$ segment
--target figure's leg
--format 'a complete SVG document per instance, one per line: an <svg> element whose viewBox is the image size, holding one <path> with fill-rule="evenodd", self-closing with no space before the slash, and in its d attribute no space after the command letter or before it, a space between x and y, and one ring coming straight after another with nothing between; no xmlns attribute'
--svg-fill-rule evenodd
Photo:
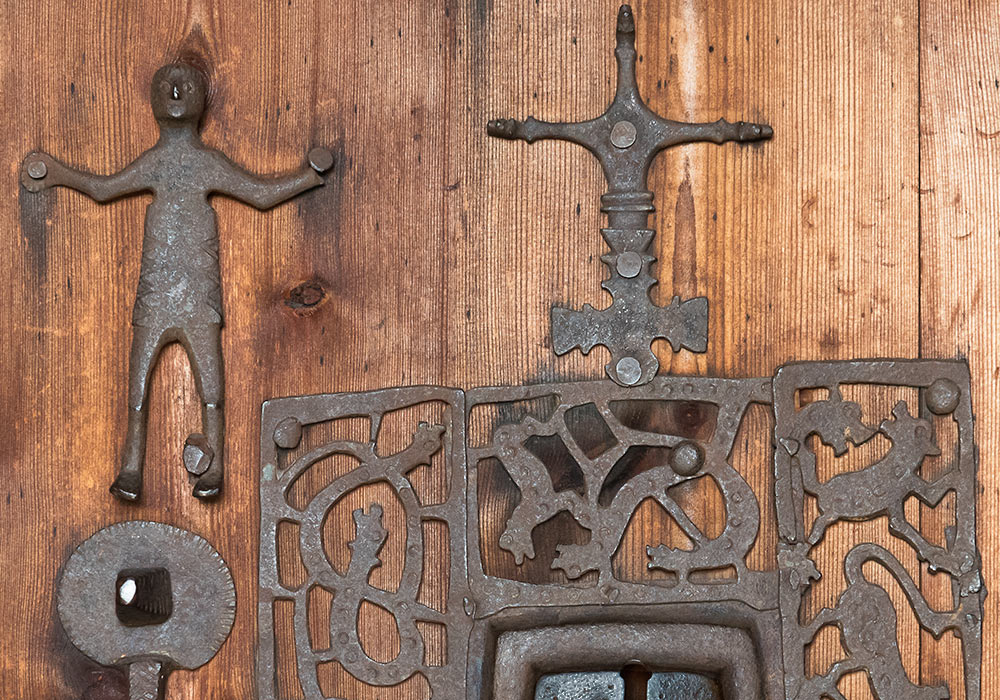
<svg viewBox="0 0 1000 700"><path fill-rule="evenodd" d="M957 472L953 471L931 482L925 482L917 477L917 486L914 493L918 499L930 508L935 508L941 501L948 492L956 488L954 476Z"/></svg>
<svg viewBox="0 0 1000 700"><path fill-rule="evenodd" d="M165 343L163 330L134 325L129 365L128 412L126 439L119 472L110 489L111 493L124 500L137 501L141 496L148 412L148 383L160 351Z"/></svg>
<svg viewBox="0 0 1000 700"><path fill-rule="evenodd" d="M830 514L821 512L814 522L807 540L808 544L813 545L817 544L823 537L827 528L839 518L836 514Z"/></svg>
<svg viewBox="0 0 1000 700"><path fill-rule="evenodd" d="M196 384L202 403L202 435L191 435L186 444L193 449L194 455L202 454L202 458L190 459L186 448L185 465L191 473L198 475L193 492L196 497L206 499L216 498L221 491L223 481L224 423L224 381L220 323L187 328L183 341L188 353Z"/></svg>
<svg viewBox="0 0 1000 700"><path fill-rule="evenodd" d="M889 512L888 528L891 533L909 543L915 549L919 560L928 562L932 572L942 569L956 575L959 573L958 563L954 561L955 557L946 550L931 543L906 519L902 504L898 504Z"/></svg>
<svg viewBox="0 0 1000 700"><path fill-rule="evenodd" d="M846 700L837 687L840 680L845 676L858 670L863 670L868 671L865 665L855 660L849 658L834 663L825 675L816 677L817 684L822 692L837 700ZM869 671L869 680L872 674Z"/></svg>

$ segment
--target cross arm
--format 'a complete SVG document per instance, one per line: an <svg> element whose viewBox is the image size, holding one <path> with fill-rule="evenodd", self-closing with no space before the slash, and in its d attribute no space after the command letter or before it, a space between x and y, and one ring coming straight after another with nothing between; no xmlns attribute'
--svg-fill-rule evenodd
<svg viewBox="0 0 1000 700"><path fill-rule="evenodd" d="M559 123L542 121L530 116L523 121L512 119L495 119L488 122L487 127L488 135L509 140L523 140L530 144L539 140L563 140L578 144L592 151L597 151L597 144L595 138L595 131L598 127L599 119L575 123Z"/></svg>
<svg viewBox="0 0 1000 700"><path fill-rule="evenodd" d="M721 119L714 122L698 123L687 123L664 119L660 119L657 124L660 132L657 144L657 150L681 144L697 142L708 142L719 144L730 142L745 143L767 140L773 137L773 129L769 125L740 121L734 123Z"/></svg>
<svg viewBox="0 0 1000 700"><path fill-rule="evenodd" d="M117 173L109 175L101 175L73 168L43 152L32 152L23 161L21 173L21 183L28 191L35 192L57 186L67 187L79 191L98 202L106 202L125 196L149 190L150 185L142 164L142 156Z"/></svg>

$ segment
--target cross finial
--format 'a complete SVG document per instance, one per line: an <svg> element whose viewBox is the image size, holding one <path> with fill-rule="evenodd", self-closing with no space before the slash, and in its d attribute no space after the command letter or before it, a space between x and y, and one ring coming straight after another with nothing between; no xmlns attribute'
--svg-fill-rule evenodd
<svg viewBox="0 0 1000 700"><path fill-rule="evenodd" d="M728 141L747 142L769 139L773 133L768 125L743 122L684 123L662 118L647 107L640 96L635 73L635 22L631 7L622 4L618 13L615 54L618 68L618 81L615 98L599 118L575 123L550 123L529 117L523 121L509 119L489 121L487 129L491 136L508 139L521 139L530 143L543 139L567 140L587 148L600 161L609 189L601 198L602 210L608 214L608 228L601 231L612 253L601 257L612 273L601 285L613 295L612 306L600 312L587 305L579 313L560 308L552 308L553 349L560 355L578 346L586 354L595 345L606 345L613 355L606 369L610 377L622 385L646 384L656 374L659 364L649 346L655 338L668 339L675 351L683 347L698 353L707 349L707 300L703 297L682 302L676 297L669 307L656 307L649 298L648 289L657 282L648 274L655 257L646 251L656 232L647 229L649 215L653 210L653 194L647 188L647 172L657 152L675 145L704 141L721 144Z"/></svg>

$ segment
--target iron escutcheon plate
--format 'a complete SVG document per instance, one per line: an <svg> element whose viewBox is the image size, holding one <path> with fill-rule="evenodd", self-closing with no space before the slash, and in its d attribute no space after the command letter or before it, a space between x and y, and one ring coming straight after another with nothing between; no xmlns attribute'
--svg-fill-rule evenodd
<svg viewBox="0 0 1000 700"><path fill-rule="evenodd" d="M228 636L233 625L236 603L235 588L229 569L216 550L198 535L166 524L143 521L130 521L112 525L97 532L77 548L66 563L57 588L59 617L70 639L86 656L103 665L128 665L132 697L158 696L162 689L162 678L173 669L196 669L211 660ZM172 605L166 620L157 624L127 625L120 621L116 607L120 573L139 570L167 571Z"/></svg>

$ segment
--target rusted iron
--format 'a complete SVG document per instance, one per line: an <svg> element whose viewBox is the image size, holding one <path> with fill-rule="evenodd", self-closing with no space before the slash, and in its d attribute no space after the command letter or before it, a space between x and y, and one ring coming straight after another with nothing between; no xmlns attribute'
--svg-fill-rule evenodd
<svg viewBox="0 0 1000 700"><path fill-rule="evenodd" d="M533 700L646 700L723 700L718 684L707 675L679 672L637 673L635 678L631 678L629 673L599 671L549 674L539 678Z"/></svg>
<svg viewBox="0 0 1000 700"><path fill-rule="evenodd" d="M317 680L317 667L334 661L363 682L380 687L394 685L418 673L425 677L436 697L448 697L464 687L465 665L474 608L465 583L465 525L464 406L462 392L444 388L416 387L368 393L276 399L264 403L262 422L261 531L260 540L258 685L261 699L276 699L277 664L274 609L277 602L290 601L294 607L293 623L298 684L307 698L324 698ZM384 503L354 511L350 561L345 571L335 570L323 549L323 526L332 508L348 493L363 486L387 482L406 512L405 561L398 589L389 592L369 584L369 573L381 563L379 555L387 534L382 521ZM447 576L447 597L441 610L417 601L424 575L424 524L431 520L447 524L450 560L436 572ZM357 633L358 609L367 600L393 615L400 639L400 652L392 661L381 663L367 656ZM415 423L409 446L385 456L376 449L384 415L404 408L436 403L448 406L441 424ZM370 425L369 441L336 440L306 447L295 459L287 460L288 451L298 448L311 426L354 415L366 417ZM441 503L421 503L410 480L412 471L429 464L436 453L442 454L449 492ZM315 497L297 509L288 495L319 464L338 457L348 457L358 466L329 482L318 483ZM329 646L314 648L307 625L311 593L321 589L332 595ZM278 550L278 523L294 523L299 533L295 543L307 576L299 586L282 584L282 572L294 554ZM435 667L425 662L426 643L417 623L443 625L447 632L445 665Z"/></svg>
<svg viewBox="0 0 1000 700"><path fill-rule="evenodd" d="M757 536L761 515L757 497L728 460L742 418L750 404L770 402L770 379L735 380L700 377L658 377L645 386L629 388L606 382L563 383L507 388L481 388L467 391L468 410L558 396L551 414L498 425L488 445L468 447L466 453L470 471L468 540L471 547L480 547L476 483L482 462L496 459L518 489L520 497L498 542L520 564L536 555L532 543L533 529L564 511L590 534L586 544L561 544L550 568L563 571L570 583L592 571L598 575L592 585L541 586L487 576L475 560L470 561L470 579L480 613L495 613L513 604L561 605L617 603L647 604L698 599L739 600L756 609L777 608L775 574L748 569L745 559ZM616 579L611 560L638 505L650 498L666 510L691 542L691 550L650 546L647 567L671 574L674 586L651 586ZM675 486L704 478L717 485L726 507L725 526L717 537L709 538L674 499ZM578 479L557 491L551 473L569 469ZM731 578L693 580L691 572L718 573L731 568ZM570 426L570 415L579 424Z"/></svg>
<svg viewBox="0 0 1000 700"><path fill-rule="evenodd" d="M58 611L62 624L73 644L97 663L125 668L129 681L129 697L133 700L155 700L162 697L167 674L176 669L196 669L211 660L228 636L233 623L236 603L234 583L225 562L205 540L190 532L159 523L132 520L102 529L81 544L68 560L58 583Z"/></svg>
<svg viewBox="0 0 1000 700"><path fill-rule="evenodd" d="M577 125L491 122L491 134L512 138L565 138L588 147L602 162L610 187L602 202L609 216L611 310L553 311L554 350L610 344L609 380L462 389L426 386L274 399L264 403L261 421L258 692L263 700L277 700L280 686L307 700L326 698L320 669L338 666L373 696L419 675L435 698L478 700L576 699L820 700L844 698L837 685L846 674L864 671L876 700L947 698L952 689L908 677L896 639L897 609L884 586L866 577L865 564L885 568L904 594L918 623L935 638L950 630L961 640L966 700L981 700L982 613L986 592L976 540L976 457L968 365L958 360L868 360L792 363L766 378L660 377L648 346L661 330L677 346L704 350L706 300L675 301L676 318L663 320L648 298L651 195L644 185L649 163L659 149L690 140L752 140L771 136L766 126L724 123L693 125L662 120L644 108L635 84L634 21L624 5L618 23L619 94L603 117ZM100 530L69 559L59 586L59 614L72 641L102 664L127 665L132 698L159 698L169 670L196 667L211 659L230 631L235 601L230 574L216 552L196 535L155 523L131 522ZM185 122L190 143L171 141L171 131L124 173L104 179L75 172L44 156L30 157L24 167L25 187L68 184L101 199L138 190L146 164L195 144L204 84L192 85L191 105L185 99L187 69L171 67L154 87L154 111ZM835 606L810 615L804 599L821 573L814 550L837 523L885 519L890 547L857 541L841 561L845 584ZM733 463L739 431L754 403L773 409L773 494L755 490ZM632 520L647 501L657 504L691 543L649 542L639 575L615 563ZM183 308L151 303L165 269L146 264L136 314L163 322L180 314L186 334L201 322L208 306L222 319L203 282L178 273L194 294ZM359 617L368 603L390 614L400 647L390 660L370 657L360 636ZM935 542L906 518L911 498L934 508L954 494L954 524ZM700 482L716 487L724 512L722 527L712 533L697 525L683 491ZM762 503L772 495L778 528L777 561L771 570L759 571L747 562L761 530ZM858 384L909 389L916 399L901 399L872 423L846 389ZM846 655L821 674L807 675L805 657L820 628L837 626ZM398 585L375 583L390 534L389 508L402 513L403 559ZM828 447L836 458L879 440L889 447L865 466L821 477L817 452ZM217 433L187 439L184 466L201 480L218 468ZM945 610L928 606L908 558L951 580L953 604ZM584 535L542 554L536 532L559 515ZM146 230L147 240L165 231L189 234L205 223L207 204ZM390 449L383 439L388 417L433 410L439 418L403 423L405 442ZM323 537L333 528L354 529L346 564L336 566ZM319 180L299 174L254 191L276 201ZM335 507L363 488L390 489L346 515ZM489 478L506 478L513 497L483 502ZM366 436L337 436L334 427L343 420L366 420ZM202 174L194 186L165 164L166 173L204 193L215 189ZM309 162L320 172L333 164L328 152L312 152ZM423 489L434 469L443 485L440 499ZM545 581L522 575L530 561L539 560ZM513 567L488 566L495 556L507 557ZM223 157L201 148L194 159ZM936 456L947 458L943 469L929 464ZM153 244L151 260L166 252ZM207 237L218 245L213 223Z"/></svg>
<svg viewBox="0 0 1000 700"><path fill-rule="evenodd" d="M617 635L596 638L615 647L623 637L640 640L635 624L656 621L689 651L716 634L710 627L728 628L771 665L781 663L776 572L751 571L744 560L759 530L759 505L754 493L727 461L737 430L749 404L770 402L770 380L660 377L644 387L624 388L609 381L471 390L418 387L351 394L276 399L265 403L262 420L261 536L258 683L264 700L277 697L275 608L280 601L292 601L297 678L306 698L325 698L316 679L319 665L335 661L374 691L421 673L429 682L435 697L515 697L496 686L507 674L476 660L488 657L508 632L560 621L624 623ZM531 531L563 509L592 532L589 546L565 545L550 566L566 573L567 583L542 585L500 578L483 571L479 520L488 504L478 502L477 474L481 461L498 459L515 480L523 496L498 544L519 558L532 557ZM354 513L350 563L344 572L334 571L324 552L320 531L336 503L362 486L389 482L406 512L406 560L400 589L388 593L367 582L385 538L382 501ZM619 580L610 561L636 508L646 498L655 499L677 518L695 544L691 551L660 547L649 550L649 564L676 577L672 586ZM449 530L448 605L442 612L416 602L424 551L420 523L430 518L446 522ZM467 443L467 415L478 408L555 394L561 397L550 417L496 425L488 445L476 447ZM716 538L703 534L673 499L669 487L702 477L714 480L727 505L727 524ZM446 403L445 420L438 426L414 423L412 445L395 454L380 456L375 447L384 414L432 402ZM366 655L358 638L358 604L367 599L393 614L401 640L399 657L381 664ZM554 491L545 463L525 450L534 437L561 439L585 474L581 491ZM449 494L443 504L421 505L407 476L440 449L449 477ZM366 416L371 424L369 441L306 442L310 427L351 416ZM318 586L333 596L328 649L314 649L308 628L310 592ZM447 665L433 668L422 663L423 642L413 628L416 621L444 624L448 639ZM313 499L295 508L289 495L298 480L325 473L320 463L337 455L349 455L357 466L328 481L312 482ZM278 545L279 524L297 523L296 547L307 574L294 588L281 583L282 567L293 563ZM781 680L757 678L753 697L777 698ZM576 649L568 642L557 647L558 655L571 666L551 670L578 671ZM595 421L569 428L566 415L593 405ZM607 430L614 442L599 452L584 436ZM696 578L690 574L732 568L732 578ZM656 670L662 658L641 653L637 658ZM642 419L652 413L662 423L644 426ZM707 666L718 671L726 660L714 657ZM534 694L534 685L516 692ZM595 570L598 576L576 582Z"/></svg>
<svg viewBox="0 0 1000 700"><path fill-rule="evenodd" d="M551 317L553 351L560 355L579 347L585 355L596 345L605 345L612 355L605 371L612 380L626 387L650 382L660 366L649 345L658 338L666 339L676 351L682 348L701 353L707 350L708 300L704 297L682 301L676 296L666 308L654 305L648 291L656 282L649 272L656 259L649 249L656 232L648 228L648 216L653 210L653 194L647 187L647 172L657 152L676 145L698 142L750 142L770 139L773 133L769 125L741 122L684 123L663 118L649 110L639 93L636 77L635 20L630 6L622 5L618 12L615 55L618 67L618 82L615 97L602 116L579 123L552 123L535 120L496 119L487 124L489 135L506 139L520 139L530 143L544 139L564 140L583 146L600 161L609 189L601 198L602 210L608 215L608 226L601 231L611 252L601 258L611 274L601 285L613 296L612 306L600 311L586 304L579 312L553 306Z"/></svg>
<svg viewBox="0 0 1000 700"><path fill-rule="evenodd" d="M194 495L205 500L218 496L223 484L224 392L221 332L223 317L216 216L207 199L214 193L232 197L259 209L268 209L324 182L319 173L332 167L332 156L326 149L316 148L308 156L309 164L294 173L269 180L250 173L201 141L199 127L207 100L207 82L200 70L185 64L171 64L158 69L151 84L151 107L160 130L157 143L118 173L107 176L76 170L41 152L30 153L23 162L21 183L30 193L56 186L73 188L101 203L145 192L153 195L145 217L140 275L132 319L132 344L129 364L128 423L120 470L110 490L123 500L136 501L141 496L148 410L148 382L163 346L177 341L186 349L202 404L202 433L195 433L187 439L182 457L186 468L195 479Z"/></svg>
<svg viewBox="0 0 1000 700"><path fill-rule="evenodd" d="M887 569L907 596L919 623L936 637L951 629L962 641L967 699L979 700L983 587L975 535L975 462L968 369L963 362L918 360L795 363L770 378L659 377L639 388L598 381L457 390L429 386L267 401L262 418L260 687L264 700L276 697L274 602L293 601L298 679L308 700L325 697L315 682L317 665L334 660L373 689L424 674L437 698L533 698L542 686L552 691L622 696L629 684L592 685L635 660L649 670L658 692L721 693L718 697L814 700L839 697L836 683L848 672L866 670L877 699L949 697L945 687L921 686L905 674L895 642L896 611L885 589L863 577L861 566L870 560ZM449 525L448 609L430 610L414 598L421 574L405 575L399 591L389 593L367 583L386 537L381 501L354 512L352 556L345 573L332 572L318 533L337 502L356 489L379 482L389 482L407 511L406 571L414 572L425 553L418 523L435 518ZM801 599L820 573L809 554L834 522L887 517L889 533L933 569L953 579L954 607L931 610L907 569L885 548L860 541L843 561L846 585L836 607L804 620ZM746 558L760 531L761 497L729 463L736 435L749 406L774 401L775 504L780 532L777 571L754 571ZM690 549L659 545L647 547L648 567L668 578L622 579L612 560L639 505L649 498L659 503L691 541ZM562 512L589 534L582 542L560 544L548 564L562 579L548 582L506 578L484 568L485 549L496 546L519 564L537 556L533 530ZM368 599L394 614L402 642L399 656L388 664L367 657L358 639L358 605ZM442 425L412 424L412 445L395 454L378 454L375 446L384 414L435 401L448 405ZM679 485L705 478L716 484L724 502L725 524L711 536L700 530L673 494ZM946 492L955 494L956 521L944 546L931 543L906 522L901 506L912 496L934 507ZM897 403L877 425L865 423L860 404L843 398L843 384L913 387L919 391L919 404ZM891 442L887 453L862 470L844 471L823 481L816 475L815 445L828 445L838 456L879 436ZM804 653L820 626L837 625L849 656L820 676L805 676ZM433 507L418 502L408 475L439 451L449 474L449 498ZM328 483L312 484L318 495L305 506L293 507L287 494L304 474L333 455L350 455L357 464ZM300 524L295 542L309 576L294 589L281 585L277 528L282 521ZM336 441L302 444L311 426L350 416L366 416L372 425L369 442ZM309 591L317 585L333 594L329 649L313 650L306 625ZM449 647L445 668L422 665L416 621L445 625ZM953 461L934 477L922 474L925 459L940 451L934 420L954 420L959 431ZM481 501L484 470L500 468L519 494L507 512L501 503ZM812 523L803 518L806 492L816 498L819 514ZM720 687L662 674L673 671L706 675ZM483 411L491 417L485 441L470 417ZM726 673L755 673L755 680L726 685ZM484 522L502 512L506 527L493 531ZM804 400L798 391L827 392L815 401ZM561 637L575 625L586 631Z"/></svg>
<svg viewBox="0 0 1000 700"><path fill-rule="evenodd" d="M572 668L591 670L628 666L638 659L644 660L642 665L663 668L687 668L710 677L721 692L721 697L730 700L758 700L762 697L762 671L754 644L746 631L730 626L709 625L632 623L626 624L561 625L529 630L514 630L501 635L497 645L497 671L493 699L533 700L539 672L548 675ZM690 699L692 695L666 695L671 685L665 674L657 674L658 678L654 687L666 697ZM673 678L674 687L698 691L707 687L690 679ZM576 679L566 679L579 687L582 674L576 674ZM636 696L607 694L614 700ZM653 684L651 676L641 690L647 690ZM628 693L629 678L625 678L623 692ZM565 695L568 700L581 696Z"/></svg>
<svg viewBox="0 0 1000 700"><path fill-rule="evenodd" d="M932 360L859 361L790 364L779 369L774 382L776 502L780 534L779 549L785 685L788 699L842 698L836 686L843 676L861 669L867 673L874 696L880 700L951 698L947 686L921 686L907 677L896 640L896 610L885 589L863 576L864 562L876 562L898 582L920 626L937 638L950 629L962 640L966 699L981 699L982 614L986 592L976 540L976 457L968 366L964 362ZM889 533L907 544L916 558L950 579L953 595L949 609L931 609L909 571L892 552L871 543L859 543L844 557L843 566L847 586L833 609L825 608L810 619L803 619L802 600L820 574L810 554L834 522L870 520L886 516ZM843 387L861 384L918 389L916 406L901 399L879 424L864 424L859 404L843 399ZM817 445L829 446L837 457L880 436L891 444L883 456L860 469L841 472L822 482L817 475ZM930 543L906 517L905 504L913 497L929 507L936 507L949 492L954 494L954 525L947 528L944 546ZM847 656L822 675L806 677L804 652L822 626L830 624L838 626ZM921 471L927 457L940 454L937 416L954 423L958 436L945 467L928 476ZM806 494L814 498L819 512L810 524L806 518ZM824 391L822 398L803 403L801 391Z"/></svg>
<svg viewBox="0 0 1000 700"><path fill-rule="evenodd" d="M944 698L950 690L908 678L896 642L896 610L886 590L863 575L865 562L883 566L903 590L921 626L936 637L951 629L961 639L967 700L981 700L982 605L985 594L975 536L975 458L968 365L936 360L791 363L767 378L659 377L649 344L661 332L677 347L705 350L707 300L694 299L660 310L648 299L652 200L645 181L649 163L659 149L687 141L756 140L772 136L768 126L741 124L681 124L660 119L643 105L635 84L634 20L624 5L618 23L619 93L603 117L578 124L496 121L489 125L491 135L527 140L562 138L585 146L601 160L610 188L601 200L608 217L610 310L552 310L553 348L558 353L605 343L613 353L607 380L462 390L419 387L279 399L265 403L262 419L259 687L264 700L274 700L280 682L300 687L306 700L326 698L317 680L320 664L337 662L377 697L381 689L422 674L436 697L476 700L551 698L724 698L816 700L843 698L837 685L845 674L863 669L878 700ZM928 607L910 571L885 547L858 541L842 561L846 584L835 607L806 618L802 599L821 574L812 552L836 522L886 519L887 537L953 582L954 607L942 611ZM338 502L363 486L388 482L406 514L405 573L398 591L384 591L368 582L387 537L383 501L376 498L337 527L354 529L350 562L343 571L333 571L318 534ZM773 408L774 494L754 490L732 463L738 431L752 403ZM646 576L627 572L616 560L634 516L648 500L658 504L691 544L649 543L645 551ZM419 525L430 518L447 523L447 609L433 611L419 601L417 563L429 555ZM400 655L386 664L369 657L359 640L358 610L367 600L392 614L400 637ZM441 425L412 422L412 445L394 454L380 454L375 445L387 413L432 403L445 405ZM918 402L899 401L878 423L867 424L860 403L843 398L848 383L916 388ZM946 529L945 544L931 541L907 520L904 506L911 497L935 507L949 492L955 495L955 525ZM839 457L878 438L891 446L864 468L820 478L814 450L825 444ZM838 626L847 656L821 675L806 675L805 649L825 625ZM710 533L696 525L683 491L702 480L716 487L724 509L722 528ZM761 529L762 504L773 496L779 534L776 566L761 572L747 562ZM446 466L448 498L435 506L419 502L411 475L436 457ZM294 678L279 679L277 605L293 604ZM307 437L331 421L361 415L371 423L368 442ZM445 664L431 667L421 655L420 622L444 625L448 646ZM293 554L277 545L282 522L299 526L291 547L306 571L304 581L281 583L282 563ZM926 465L943 445L936 432L945 421L957 425L956 453L940 474ZM542 554L536 532L560 516L577 532ZM329 648L313 648L307 619L329 620ZM334 599L328 614L315 615L308 596L319 587ZM311 472L315 497L297 506L289 494ZM352 457L354 466L329 472L315 466L337 455ZM817 515L807 522L806 495L815 500ZM491 488L509 483L509 501Z"/></svg>

